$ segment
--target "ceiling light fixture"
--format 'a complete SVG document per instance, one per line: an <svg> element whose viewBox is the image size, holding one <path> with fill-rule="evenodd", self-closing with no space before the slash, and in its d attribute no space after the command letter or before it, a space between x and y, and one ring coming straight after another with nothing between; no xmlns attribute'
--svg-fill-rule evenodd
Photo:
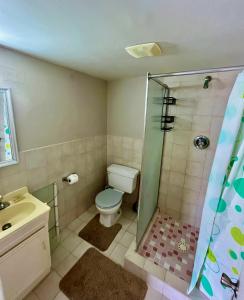
<svg viewBox="0 0 244 300"><path fill-rule="evenodd" d="M148 56L160 56L162 52L161 49L157 43L153 42L152 43L138 44L139 45L129 46L124 49L131 55L131 56L136 58L140 58Z"/></svg>

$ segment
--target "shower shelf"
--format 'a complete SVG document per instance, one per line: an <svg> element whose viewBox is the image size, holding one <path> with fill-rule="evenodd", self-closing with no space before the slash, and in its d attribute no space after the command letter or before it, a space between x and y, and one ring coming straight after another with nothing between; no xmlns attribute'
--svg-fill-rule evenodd
<svg viewBox="0 0 244 300"><path fill-rule="evenodd" d="M168 113L168 106L171 105L176 105L176 98L167 96L169 97L163 97L163 105L161 119L161 131L167 132L172 130L173 128L173 126L168 127L167 124L174 123L175 119L175 117L173 116L169 116ZM166 106L165 108L164 110L164 106Z"/></svg>
<svg viewBox="0 0 244 300"><path fill-rule="evenodd" d="M176 103L176 101L177 99L173 97L164 97L164 104L169 105L175 105Z"/></svg>
<svg viewBox="0 0 244 300"><path fill-rule="evenodd" d="M168 127L164 125L166 124L173 123L174 121L174 116L161 116L161 130L166 131L170 131L174 128L172 127Z"/></svg>
<svg viewBox="0 0 244 300"><path fill-rule="evenodd" d="M161 123L173 123L174 122L174 118L176 117L173 116L161 116Z"/></svg>

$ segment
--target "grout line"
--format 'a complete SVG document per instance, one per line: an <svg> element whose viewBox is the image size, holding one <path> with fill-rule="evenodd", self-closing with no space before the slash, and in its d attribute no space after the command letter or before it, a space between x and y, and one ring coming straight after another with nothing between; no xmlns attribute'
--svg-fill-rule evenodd
<svg viewBox="0 0 244 300"><path fill-rule="evenodd" d="M31 148L27 150L21 150L20 153L25 153L31 151L39 150L51 147L58 146L65 144L71 143L74 142L82 141L83 139L99 137L106 137L106 133L105 135L99 135L87 136L80 138L75 139L63 142L51 144L44 146L39 147ZM107 144L105 143L101 143L105 145ZM100 148L100 146L99 146L95 148Z"/></svg>

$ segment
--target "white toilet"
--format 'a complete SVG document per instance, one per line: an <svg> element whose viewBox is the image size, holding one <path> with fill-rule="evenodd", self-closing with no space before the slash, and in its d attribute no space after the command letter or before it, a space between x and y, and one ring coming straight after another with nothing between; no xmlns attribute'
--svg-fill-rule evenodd
<svg viewBox="0 0 244 300"><path fill-rule="evenodd" d="M110 188L106 189L98 194L95 199L95 203L97 208L100 213L100 223L106 227L110 227L116 223L119 218L121 214L120 207L122 203L122 198L124 193L128 193L131 194L135 190L137 178L139 171L136 169L116 164L112 164L107 168L108 178L108 183Z"/></svg>

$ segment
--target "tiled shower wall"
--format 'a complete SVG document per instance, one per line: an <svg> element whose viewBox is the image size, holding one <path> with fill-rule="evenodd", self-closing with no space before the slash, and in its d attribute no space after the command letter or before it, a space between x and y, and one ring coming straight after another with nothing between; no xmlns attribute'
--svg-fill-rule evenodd
<svg viewBox="0 0 244 300"><path fill-rule="evenodd" d="M203 85L204 77L209 74L164 78L164 82L172 89L170 95L177 98L177 105L170 108L170 113L176 116L174 130L165 134L165 146L163 154L163 159L160 186L159 203L160 210L177 218L197 226L200 224L202 209L209 175L225 110L229 95L234 83L237 72L211 73L212 79L208 89L203 89ZM197 150L193 145L193 138L199 135L206 135L210 140L210 147L205 150Z"/></svg>
<svg viewBox="0 0 244 300"><path fill-rule="evenodd" d="M87 137L67 142L20 152L20 162L19 164L0 169L0 180L1 194L4 194L27 185L31 193L53 182L57 182L59 194L58 193L60 223L61 227L65 226L94 203L95 195L102 190L105 184L106 176L106 136L102 136ZM75 171L79 176L79 182L73 185L62 182L62 178Z"/></svg>

